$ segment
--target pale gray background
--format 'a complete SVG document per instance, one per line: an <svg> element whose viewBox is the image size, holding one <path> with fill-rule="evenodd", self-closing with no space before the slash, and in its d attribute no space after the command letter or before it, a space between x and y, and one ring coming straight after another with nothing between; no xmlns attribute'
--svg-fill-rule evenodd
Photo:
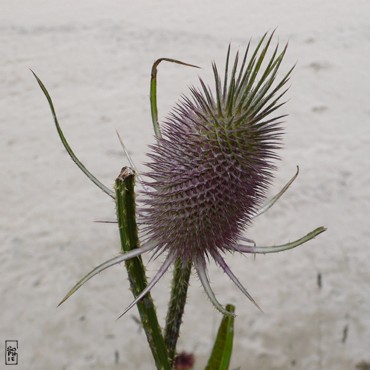
<svg viewBox="0 0 370 370"><path fill-rule="evenodd" d="M287 69L296 61L288 103L282 110L287 114L285 144L272 195L290 178L299 164L302 172L289 193L266 215L258 219L246 235L261 244L280 243L297 238L321 224L329 230L312 242L293 251L257 258L228 255L230 265L265 311L262 315L233 285L219 269L212 265L210 271L213 287L222 303L232 302L237 306L236 332L232 368L271 370L344 370L353 369L362 361L370 361L370 270L369 266L370 136L370 40L370 1L269 0L237 1L92 1L0 0L0 164L1 168L0 217L0 341L17 338L20 343L20 370L152 369L153 365L144 335L132 318L135 309L119 321L114 320L132 299L124 269L118 266L93 279L62 307L56 309L56 304L78 278L100 262L117 254L119 247L116 225L95 224L94 220L114 219L114 203L82 175L65 153L58 139L47 103L30 72L31 67L42 78L53 97L66 135L82 161L109 186L125 163L115 132L118 128L139 168L143 169L147 147L153 140L148 97L150 68L154 60L163 56L176 58L204 67L199 71L174 65L160 65L159 107L161 119L190 84L196 83L198 74L210 80L210 62L214 59L222 66L228 43L232 42L234 49L245 46L250 38L255 42L264 32L278 27L276 39L290 44L283 68ZM178 349L195 352L197 369L204 368L220 318L206 297L197 278L193 276ZM152 291L159 308L159 318L164 319L169 290L169 275ZM160 261L152 261L148 267L150 276L158 268ZM317 287L317 274L322 274L322 290ZM119 364L115 366L115 351L119 352Z"/></svg>

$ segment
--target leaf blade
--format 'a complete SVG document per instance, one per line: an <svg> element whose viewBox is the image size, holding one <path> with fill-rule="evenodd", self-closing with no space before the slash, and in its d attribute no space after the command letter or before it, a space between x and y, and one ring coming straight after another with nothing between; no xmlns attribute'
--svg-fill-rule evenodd
<svg viewBox="0 0 370 370"><path fill-rule="evenodd" d="M153 64L151 72L150 91L150 96L151 114L154 131L157 138L161 138L161 134L158 119L157 95L157 68L160 63L164 61L177 64L195 68L200 68L200 67L174 59L170 58L158 58Z"/></svg>
<svg viewBox="0 0 370 370"><path fill-rule="evenodd" d="M104 192L112 198L115 199L114 192L103 184L89 171L87 169L83 164L78 158L68 143L60 126L52 99L48 91L43 83L35 73L31 69L31 71L39 85L45 96L49 104L54 120L55 125L57 129L58 134L63 145L67 151L71 158L83 173L97 186Z"/></svg>
<svg viewBox="0 0 370 370"><path fill-rule="evenodd" d="M212 352L206 367L205 370L228 370L231 358L233 345L234 327L234 318L235 306L228 304L225 309L233 315L225 315L222 320L219 328Z"/></svg>

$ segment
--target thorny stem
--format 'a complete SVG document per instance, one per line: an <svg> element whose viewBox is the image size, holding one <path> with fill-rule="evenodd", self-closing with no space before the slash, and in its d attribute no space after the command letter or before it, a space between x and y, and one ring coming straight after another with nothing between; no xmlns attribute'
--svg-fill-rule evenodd
<svg viewBox="0 0 370 370"><path fill-rule="evenodd" d="M116 197L117 217L121 241L121 249L123 253L139 247L139 242L135 214L134 173L129 167L124 167L115 182ZM143 327L156 364L157 369L170 370L171 366L169 360L161 329L159 325L154 304L149 292L136 304L138 309ZM139 256L125 262L131 289L135 298L144 290L147 285L145 270L141 257Z"/></svg>
<svg viewBox="0 0 370 370"><path fill-rule="evenodd" d="M175 268L172 282L171 297L169 304L166 320L165 335L165 342L171 364L172 364L176 353L176 346L179 335L180 327L182 323L182 318L186 301L190 275L191 273L191 262L187 262L185 266L179 258L175 264Z"/></svg>

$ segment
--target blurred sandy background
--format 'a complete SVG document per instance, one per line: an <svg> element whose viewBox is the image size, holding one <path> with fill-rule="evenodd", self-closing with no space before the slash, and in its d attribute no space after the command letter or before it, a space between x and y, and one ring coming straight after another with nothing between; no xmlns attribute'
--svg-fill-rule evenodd
<svg viewBox="0 0 370 370"><path fill-rule="evenodd" d="M118 128L138 168L143 169L147 147L153 140L148 97L151 64L159 57L172 57L202 66L200 71L174 65L161 65L159 73L159 112L162 119L189 84L196 83L198 74L210 81L212 59L222 66L228 43L232 42L234 49L243 48L251 37L255 42L264 32L276 28L279 41L290 44L283 69L297 62L288 96L285 146L271 195L293 175L296 165L300 164L301 174L289 192L269 213L257 219L247 236L265 245L293 240L320 225L328 227L327 232L308 244L290 252L257 258L230 256L226 259L266 313L261 315L216 266L211 266L210 275L214 289L222 303L233 303L237 306L236 333L232 368L260 370L336 370L369 369L359 366L370 362L370 124L370 2L366 0L348 1L288 0L281 2L267 0L235 1L173 1L1 0L0 5L0 164L1 168L0 197L0 331L1 353L6 339L19 339L19 370L154 369L144 334L132 317L137 315L136 308L118 322L114 320L131 301L126 274L121 265L110 269L91 281L63 306L56 310L56 304L82 274L120 250L116 225L96 224L93 220L113 220L115 211L113 202L82 175L60 145L47 103L30 72L30 67L41 77L53 97L65 133L79 157L93 173L109 186L125 162L115 132ZM197 278L193 276L178 349L196 353L196 369L204 369L221 316L209 303ZM169 292L169 274L153 291L160 319L164 318ZM161 261L152 261L147 268L151 276ZM0 368L5 368L2 353ZM321 273L321 289L317 280Z"/></svg>

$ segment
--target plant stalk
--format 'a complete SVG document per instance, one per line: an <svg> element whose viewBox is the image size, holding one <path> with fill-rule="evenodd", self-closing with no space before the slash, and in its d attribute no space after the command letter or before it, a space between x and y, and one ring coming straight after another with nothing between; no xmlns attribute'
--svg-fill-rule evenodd
<svg viewBox="0 0 370 370"><path fill-rule="evenodd" d="M182 318L186 301L191 271L191 262L187 262L184 266L180 258L175 262L175 267L172 282L171 297L168 306L168 310L166 319L165 336L165 342L171 364L173 363L176 353L176 346L182 322Z"/></svg>
<svg viewBox="0 0 370 370"><path fill-rule="evenodd" d="M115 182L117 217L121 241L121 249L123 253L139 247L138 231L137 233L134 185L135 177L132 169L124 166ZM140 315L142 325L145 331L156 365L157 369L170 370L171 368L167 351L161 329L159 325L154 304L149 292L136 304ZM140 256L125 262L131 289L134 296L138 296L147 285L145 270L141 257Z"/></svg>

